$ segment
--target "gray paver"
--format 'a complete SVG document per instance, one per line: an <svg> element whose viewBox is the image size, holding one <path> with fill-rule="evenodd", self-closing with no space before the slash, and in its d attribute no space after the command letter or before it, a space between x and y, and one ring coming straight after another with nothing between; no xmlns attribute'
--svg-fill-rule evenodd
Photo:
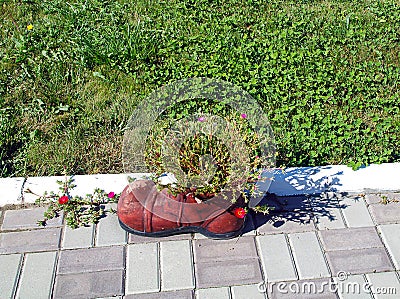
<svg viewBox="0 0 400 299"><path fill-rule="evenodd" d="M264 299L266 298L265 293L259 291L257 283L252 285L248 285L234 286L231 288L232 292L232 299L246 299L250 298L255 299Z"/></svg>
<svg viewBox="0 0 400 299"><path fill-rule="evenodd" d="M192 239L192 234L179 234L166 237L159 238L153 237L147 237L133 234L129 234L128 241L130 243L135 243L133 244L141 243L160 242L171 241L184 240L188 240Z"/></svg>
<svg viewBox="0 0 400 299"><path fill-rule="evenodd" d="M264 273L265 277L267 281L278 281L293 280L297 279L296 273L294 267L285 235L281 234L276 235L270 235L260 236L256 237L259 245L260 253L260 257L263 265Z"/></svg>
<svg viewBox="0 0 400 299"><path fill-rule="evenodd" d="M134 244L128 245L127 253L126 274L126 286L125 293L128 294L147 293L160 291L159 259L158 258L158 248L157 243L149 243L145 244Z"/></svg>
<svg viewBox="0 0 400 299"><path fill-rule="evenodd" d="M366 194L365 198L367 203L370 204L375 204L382 203L384 199L385 198L390 201L399 201L400 199L400 193L379 193L377 194Z"/></svg>
<svg viewBox="0 0 400 299"><path fill-rule="evenodd" d="M271 194L266 198L266 202L265 203L272 207L274 207L274 211L280 212L287 211L304 211L309 209L310 207L310 203L308 199L305 195L283 196L275 196Z"/></svg>
<svg viewBox="0 0 400 299"><path fill-rule="evenodd" d="M196 298L199 299L217 299L215 298L222 299L230 299L230 295L229 288L227 287L221 287L219 288L214 288L200 289L196 290Z"/></svg>
<svg viewBox="0 0 400 299"><path fill-rule="evenodd" d="M97 229L96 241L96 245L99 246L118 245L122 245L127 243L127 233L119 226L118 218L116 214L108 213L107 216L99 221Z"/></svg>
<svg viewBox="0 0 400 299"><path fill-rule="evenodd" d="M272 283L268 285L268 297L271 299L333 299L337 299L336 293L329 290L329 284L330 278L325 278L327 279L304 280L288 282Z"/></svg>
<svg viewBox="0 0 400 299"><path fill-rule="evenodd" d="M46 251L57 250L59 246L60 236L61 232L61 228L51 228L47 229L42 229L31 231L12 232L6 233L0 233L0 254L7 253L21 253L25 252Z"/></svg>
<svg viewBox="0 0 400 299"><path fill-rule="evenodd" d="M300 279L310 279L315 278L326 277L330 276L329 272L327 267L317 238L314 232L307 232L305 233L298 233L289 235L289 240L291 245L294 258Z"/></svg>
<svg viewBox="0 0 400 299"><path fill-rule="evenodd" d="M196 285L199 288L217 287L234 285L251 284L258 283L262 281L260 266L258 258L253 258L249 259L230 260L220 261L214 261L195 263Z"/></svg>
<svg viewBox="0 0 400 299"><path fill-rule="evenodd" d="M356 274L372 272L377 272L393 270L392 266L384 248L368 248L366 249L348 250L334 251L330 251L326 253L333 275L341 271L344 271L352 274Z"/></svg>
<svg viewBox="0 0 400 299"><path fill-rule="evenodd" d="M362 227L360 228L352 228L342 229L328 230L320 231L321 240L324 247L326 251L335 250L344 250L357 249L377 247L384 247L374 227Z"/></svg>
<svg viewBox="0 0 400 299"><path fill-rule="evenodd" d="M253 215L249 214L246 217L245 224L243 230L242 236L253 236L257 235L257 231L255 223L255 219L254 219Z"/></svg>
<svg viewBox="0 0 400 299"><path fill-rule="evenodd" d="M338 208L325 208L327 215L316 215L316 223L319 230L334 229L336 229L345 228L345 224L340 213L340 209Z"/></svg>
<svg viewBox="0 0 400 299"><path fill-rule="evenodd" d="M62 239L62 243L61 245L63 249L68 249L87 248L91 247L93 245L94 227L94 226L85 227L81 227L74 229L69 228L71 227L66 226L64 230L64 234Z"/></svg>
<svg viewBox="0 0 400 299"><path fill-rule="evenodd" d="M21 263L21 254L13 254L11 255L0 255L0 268L1 266L0 275L0 298L12 298L13 294L15 290L19 272Z"/></svg>
<svg viewBox="0 0 400 299"><path fill-rule="evenodd" d="M398 202L394 202L396 203L370 205L369 208L374 219L377 224L381 224L400 223L400 203Z"/></svg>
<svg viewBox="0 0 400 299"><path fill-rule="evenodd" d="M3 223L1 227L4 230L31 229L29 228L44 228L37 225L38 220L43 219L43 215L46 209L47 208L41 207L40 208L36 208L16 210L7 210L5 213ZM63 218L61 214L61 216L50 220L46 222L46 227L50 227L61 226Z"/></svg>
<svg viewBox="0 0 400 299"><path fill-rule="evenodd" d="M340 299L372 299L369 293L364 291L364 286L366 286L366 282L363 275L350 275L346 277L344 275L341 281L335 277L334 280L337 285L338 293Z"/></svg>
<svg viewBox="0 0 400 299"><path fill-rule="evenodd" d="M383 194L379 193L380 194L367 194L365 195L365 199L368 204L374 204L381 203L382 199L382 196L387 196L387 194Z"/></svg>
<svg viewBox="0 0 400 299"><path fill-rule="evenodd" d="M182 289L194 289L193 268L193 262L191 250L191 244L189 240L181 240L179 241L160 242L160 257L161 279L161 290L166 291Z"/></svg>
<svg viewBox="0 0 400 299"><path fill-rule="evenodd" d="M349 227L358 227L373 226L374 224L364 201L361 197L354 198L348 197L343 197L342 202L346 207L342 209L342 212L346 222Z"/></svg>
<svg viewBox="0 0 400 299"><path fill-rule="evenodd" d="M388 225L384 225L378 226L378 230L382 233L382 238L391 256L397 270L400 270L400 224L390 224Z"/></svg>
<svg viewBox="0 0 400 299"><path fill-rule="evenodd" d="M305 211L295 212L290 212L275 214L271 214L270 216L266 216L256 215L256 224L258 227L258 234L270 234L287 233L291 233L311 231L315 230L314 222L311 218L311 209L309 212ZM260 219L270 219L266 222Z"/></svg>
<svg viewBox="0 0 400 299"><path fill-rule="evenodd" d="M400 283L398 278L395 272L385 272L383 273L372 273L366 275L368 280L372 286L372 293L376 299L387 299L385 298L391 299L398 298L400 291Z"/></svg>
<svg viewBox="0 0 400 299"><path fill-rule="evenodd" d="M222 240L202 239L194 241L194 246L195 262L219 261L228 260L234 260L252 258L258 258L254 237L241 237L236 239L226 240Z"/></svg>
<svg viewBox="0 0 400 299"><path fill-rule="evenodd" d="M57 275L54 293L54 298L61 299L72 299L81 298L79 299L102 297L122 295L123 293L123 270L116 270L110 271L91 272ZM26 298L32 298L31 296Z"/></svg>
<svg viewBox="0 0 400 299"><path fill-rule="evenodd" d="M121 246L114 246L112 247L101 247L85 249L65 250L60 253L58 269L58 273L62 274L73 273L87 272L123 269L124 265L123 261L124 257L124 248Z"/></svg>
<svg viewBox="0 0 400 299"><path fill-rule="evenodd" d="M21 279L19 284L19 288L17 292L17 298L49 298L51 291L53 283L53 273L55 265L57 253L55 252L42 252L38 253L30 253L26 254L25 261L22 271L21 275Z"/></svg>
<svg viewBox="0 0 400 299"><path fill-rule="evenodd" d="M163 292L153 293L147 293L132 295L128 295L123 298L126 299L190 299L194 298L194 295L192 290L180 290L176 291Z"/></svg>
<svg viewBox="0 0 400 299"><path fill-rule="evenodd" d="M194 241L194 246L196 277L196 283L198 288L229 286L229 285L258 283L262 280L260 266L254 238L249 236L230 240L220 240L200 239Z"/></svg>

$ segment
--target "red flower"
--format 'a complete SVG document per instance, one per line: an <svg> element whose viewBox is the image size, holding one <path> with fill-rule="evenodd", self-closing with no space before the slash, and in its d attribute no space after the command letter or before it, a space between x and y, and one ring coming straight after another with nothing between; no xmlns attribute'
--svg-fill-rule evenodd
<svg viewBox="0 0 400 299"><path fill-rule="evenodd" d="M238 207L240 208L236 208L233 212L236 217L241 219L245 217L246 213L246 210L244 208Z"/></svg>
<svg viewBox="0 0 400 299"><path fill-rule="evenodd" d="M241 114L241 118L246 119L247 118L247 114L243 113Z"/></svg>
<svg viewBox="0 0 400 299"><path fill-rule="evenodd" d="M58 200L59 204L65 204L67 203L69 199L68 196L64 195L65 196L61 196Z"/></svg>
<svg viewBox="0 0 400 299"><path fill-rule="evenodd" d="M109 197L107 198L114 198L115 194L114 192L109 192L107 196Z"/></svg>

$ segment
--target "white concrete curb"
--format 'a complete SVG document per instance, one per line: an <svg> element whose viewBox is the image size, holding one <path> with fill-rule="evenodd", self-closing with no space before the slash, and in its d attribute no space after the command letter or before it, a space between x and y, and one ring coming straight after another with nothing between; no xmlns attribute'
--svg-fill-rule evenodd
<svg viewBox="0 0 400 299"><path fill-rule="evenodd" d="M275 171L275 177L268 191L281 196L289 195L308 194L315 194L327 192L347 192L352 193L369 191L370 192L400 192L400 163L384 163L386 164L373 165L354 171L350 168L344 165L335 165L316 167L310 167L288 168L283 172L279 170ZM45 191L49 191L58 192L59 185L55 181L65 179L62 177L32 177L26 179L20 177L16 178L0 178L0 207L9 204L22 204L22 197L25 203L33 203L37 197L22 191L28 189L40 195ZM139 178L145 174L99 174L97 175L78 175L74 177L77 186L70 194L83 196L88 193L93 193L94 188L100 188L108 192L112 191L116 192L121 192L128 183L128 175L132 177Z"/></svg>

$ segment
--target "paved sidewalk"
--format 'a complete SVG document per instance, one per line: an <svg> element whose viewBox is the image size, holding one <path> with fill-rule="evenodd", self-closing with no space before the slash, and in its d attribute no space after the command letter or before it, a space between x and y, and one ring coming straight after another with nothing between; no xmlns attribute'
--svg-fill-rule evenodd
<svg viewBox="0 0 400 299"><path fill-rule="evenodd" d="M246 232L242 237L226 241L210 240L196 234L188 234L159 239L147 238L127 234L119 227L116 215L110 214L95 226L71 230L64 225L62 217L50 222L46 228L38 228L35 222L43 216L44 208L30 208L0 211L0 299L15 298L116 298L175 298L226 299L289 298L400 298L400 201L400 194L384 194L348 195L329 193L316 196L273 197L268 202L277 208L270 216L251 215ZM371 284L375 295L362 288L366 283ZM338 289L328 287L331 280L337 282ZM392 201L387 204L380 203L382 197Z"/></svg>

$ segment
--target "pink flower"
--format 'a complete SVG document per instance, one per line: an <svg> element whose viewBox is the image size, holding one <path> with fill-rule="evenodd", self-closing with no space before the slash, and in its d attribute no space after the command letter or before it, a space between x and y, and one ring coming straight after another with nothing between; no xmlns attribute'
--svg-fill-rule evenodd
<svg viewBox="0 0 400 299"><path fill-rule="evenodd" d="M247 114L243 113L241 114L241 118L246 119L247 118Z"/></svg>
<svg viewBox="0 0 400 299"><path fill-rule="evenodd" d="M109 197L107 198L114 198L115 197L115 193L113 192L109 192L107 196Z"/></svg>
<svg viewBox="0 0 400 299"><path fill-rule="evenodd" d="M64 195L65 196L61 196L58 200L59 204L65 204L67 203L69 199L68 196Z"/></svg>
<svg viewBox="0 0 400 299"><path fill-rule="evenodd" d="M205 117L199 117L198 120L200 122L204 122L205 121Z"/></svg>
<svg viewBox="0 0 400 299"><path fill-rule="evenodd" d="M241 219L245 217L246 213L246 210L240 207L238 208L236 208L233 212L236 217Z"/></svg>

